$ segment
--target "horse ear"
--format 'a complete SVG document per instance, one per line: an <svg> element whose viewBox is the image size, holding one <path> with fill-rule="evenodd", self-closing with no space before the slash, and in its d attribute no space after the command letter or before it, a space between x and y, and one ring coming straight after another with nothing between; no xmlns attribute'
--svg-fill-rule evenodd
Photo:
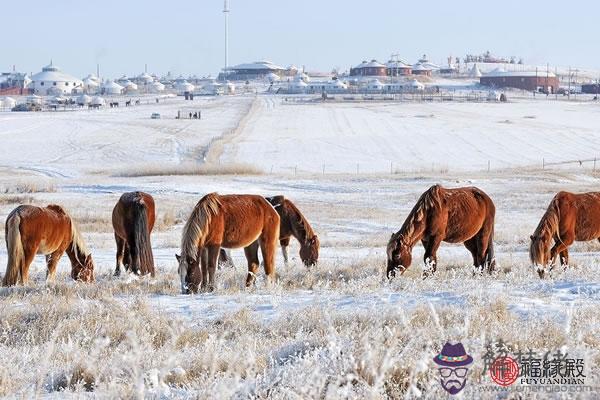
<svg viewBox="0 0 600 400"><path fill-rule="evenodd" d="M175 256L178 262L181 262L181 256L177 254L175 254Z"/></svg>
<svg viewBox="0 0 600 400"><path fill-rule="evenodd" d="M533 236L535 235L530 235L530 239L533 241L535 237Z"/></svg>

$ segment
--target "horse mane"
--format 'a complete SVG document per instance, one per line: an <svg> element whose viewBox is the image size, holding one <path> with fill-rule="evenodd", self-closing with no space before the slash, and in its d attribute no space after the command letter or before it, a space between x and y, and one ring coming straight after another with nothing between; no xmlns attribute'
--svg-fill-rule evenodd
<svg viewBox="0 0 600 400"><path fill-rule="evenodd" d="M313 230L308 221L296 206L292 202L285 198L283 205L285 213L289 216L288 219L290 223L295 229L300 234L304 234L303 240L306 241L312 238L315 234Z"/></svg>
<svg viewBox="0 0 600 400"><path fill-rule="evenodd" d="M181 244L182 256L188 256L196 259L198 247L202 245L207 233L207 229L213 217L217 215L221 204L218 193L209 193L202 198L195 206L190 217L184 227Z"/></svg>
<svg viewBox="0 0 600 400"><path fill-rule="evenodd" d="M553 199L545 212L532 236L532 242L530 248L530 259L534 262L539 259L540 253L544 251L547 247L549 242L555 233L559 234L559 205L560 201L557 194Z"/></svg>
<svg viewBox="0 0 600 400"><path fill-rule="evenodd" d="M433 208L441 206L442 202L440 190L443 188L439 185L434 185L422 194L409 214L406 219L397 235L402 235L408 239L412 239L417 224L424 220L427 211Z"/></svg>
<svg viewBox="0 0 600 400"><path fill-rule="evenodd" d="M77 259L79 258L79 253L87 257L90 253L79 231L75 222L68 212L61 206L54 204L49 204L46 208L58 214L61 214L65 216L70 219L71 233L71 244L70 246L72 251ZM82 262L81 260L78 261Z"/></svg>

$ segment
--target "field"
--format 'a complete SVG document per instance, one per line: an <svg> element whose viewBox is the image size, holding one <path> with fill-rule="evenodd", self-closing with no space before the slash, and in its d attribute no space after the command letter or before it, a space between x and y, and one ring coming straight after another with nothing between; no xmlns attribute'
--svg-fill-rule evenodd
<svg viewBox="0 0 600 400"><path fill-rule="evenodd" d="M483 370L487 342L507 342L513 354L531 349L541 354L560 350L585 361L586 387L600 388L600 243L579 243L572 247L570 268L541 281L528 262L529 237L554 194L559 190L596 191L600 180L590 161L541 169L542 163L591 159L600 154L600 139L597 134L600 107L594 103L539 100L516 101L506 104L410 104L376 103L287 104L278 97L230 96L186 102L178 99L117 110L23 114L0 112L0 136L4 141L0 165L0 220L19 204L62 204L73 214L97 263L95 284L72 283L67 258L60 261L56 283L45 283L45 260L39 255L32 266L28 287L0 288L0 396L14 397L227 398L440 398L445 395L432 359L446 341L461 341L474 359L464 396L482 399L517 395L514 384L512 393L485 392L497 387ZM220 269L214 294L180 295L176 259L182 227L198 198L212 191L232 193L284 194L299 206L319 235L322 247L319 265L309 270L298 261L298 244L292 241L290 266L277 259L278 282L268 288L261 272L255 289L244 289L245 263L242 250L232 250L236 267ZM461 245L442 244L439 254L440 266L435 276L422 280L422 247L415 247L412 266L401 278L385 280L385 246L391 233L397 231L420 194L435 182L450 187L475 185L487 192L497 205L495 241L498 270L494 276L473 276L469 252ZM115 250L110 211L123 191L145 190L156 198L158 223L152 238L158 273L157 278L113 277ZM203 120L175 120L178 110L202 109ZM5 273L6 248L0 249L0 274ZM525 397L546 398L559 395L540 392ZM162 120L150 120L151 112L161 112ZM581 398L594 398L599 392L584 392Z"/></svg>

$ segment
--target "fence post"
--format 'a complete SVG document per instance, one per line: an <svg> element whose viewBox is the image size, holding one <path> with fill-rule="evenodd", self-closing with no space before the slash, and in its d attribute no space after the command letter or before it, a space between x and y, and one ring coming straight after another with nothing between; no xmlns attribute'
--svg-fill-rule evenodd
<svg viewBox="0 0 600 400"><path fill-rule="evenodd" d="M294 173L295 171L294 175L297 175L297 164L294 169Z"/></svg>
<svg viewBox="0 0 600 400"><path fill-rule="evenodd" d="M390 174L393 174L393 163L394 162L390 161Z"/></svg>
<svg viewBox="0 0 600 400"><path fill-rule="evenodd" d="M542 169L545 169L545 158L543 158L542 162L543 166L542 164Z"/></svg>
<svg viewBox="0 0 600 400"><path fill-rule="evenodd" d="M596 157L594 157L593 166L593 172L595 172L596 168Z"/></svg>
<svg viewBox="0 0 600 400"><path fill-rule="evenodd" d="M490 172L490 160L488 160L488 172Z"/></svg>
<svg viewBox="0 0 600 400"><path fill-rule="evenodd" d="M356 168L357 176L359 173L359 163L357 163Z"/></svg>
<svg viewBox="0 0 600 400"><path fill-rule="evenodd" d="M325 164L323 164L322 169L322 174L325 175Z"/></svg>

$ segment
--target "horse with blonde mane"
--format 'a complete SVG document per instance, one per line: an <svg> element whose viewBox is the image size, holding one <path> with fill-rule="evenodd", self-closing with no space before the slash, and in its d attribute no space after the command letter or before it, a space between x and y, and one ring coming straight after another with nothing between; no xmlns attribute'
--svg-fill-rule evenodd
<svg viewBox="0 0 600 400"><path fill-rule="evenodd" d="M150 236L155 222L155 204L151 195L137 191L123 194L113 209L112 221L117 248L115 276L120 275L121 266L125 260L124 266L126 271L130 270L137 275L145 275L149 274L154 278L155 272Z"/></svg>
<svg viewBox="0 0 600 400"><path fill-rule="evenodd" d="M567 266L569 261L568 247L575 241L588 241L600 239L600 192L593 192L578 194L562 191L555 195L534 232L530 237L531 241L529 254L531 262L536 268L540 278L544 277L546 270L551 271L558 255L560 265Z"/></svg>
<svg viewBox="0 0 600 400"><path fill-rule="evenodd" d="M313 230L310 224L294 203L282 195L267 197L264 198L273 206L280 216L280 230L279 239L285 265L289 261L288 247L292 236L299 242L300 246L299 254L302 261L307 267L316 265L319 255L320 242L318 237ZM221 250L220 260L225 263L233 264L229 257L224 250Z"/></svg>
<svg viewBox="0 0 600 400"><path fill-rule="evenodd" d="M54 281L57 265L62 255L66 252L72 264L71 278L89 283L94 280L94 265L91 254L87 249L75 223L62 207L55 205L49 205L44 208L28 205L20 205L11 212L7 218L5 226L5 237L8 255L8 262L3 281L3 286L12 286L19 283L27 285L29 268L36 254L42 254L46 255L48 281Z"/></svg>
<svg viewBox="0 0 600 400"><path fill-rule="evenodd" d="M493 242L495 207L488 195L478 188L470 187L451 189L446 189L437 184L424 192L421 196L406 219L400 230L392 235L387 246L387 274L388 278L395 276L396 272L404 273L411 264L413 247L420 240L425 249L424 260L426 267L423 277L435 272L437 265L437 258L436 253L442 241L450 243L462 243L472 253L474 269L482 272L485 267L489 273L493 272L495 265Z"/></svg>
<svg viewBox="0 0 600 400"><path fill-rule="evenodd" d="M252 286L259 268L258 249L260 247L264 263L264 268L269 282L275 279L275 258L276 246L279 235L280 218L273 206L262 197L257 195L220 195L216 193L210 193L203 197L196 205L184 227L181 245L181 255L176 255L179 265L178 271L180 276L182 294L197 292L199 284L202 290L212 291L215 287L215 273L221 247L226 248L243 248L248 262L248 273L245 286Z"/></svg>

